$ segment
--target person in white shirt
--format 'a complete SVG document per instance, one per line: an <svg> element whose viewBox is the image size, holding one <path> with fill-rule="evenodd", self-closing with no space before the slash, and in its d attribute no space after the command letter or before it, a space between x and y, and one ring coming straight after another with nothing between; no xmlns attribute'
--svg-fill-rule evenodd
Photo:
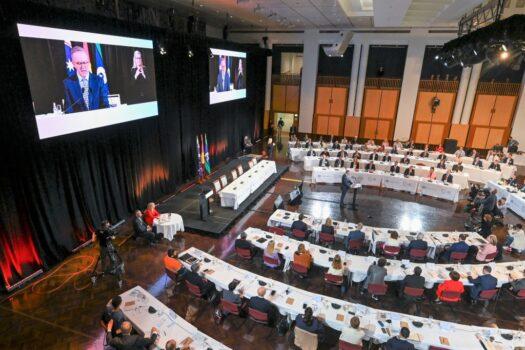
<svg viewBox="0 0 525 350"><path fill-rule="evenodd" d="M327 273L331 275L338 276L342 276L343 274L343 266L340 255L336 254L338 255L335 255L331 265L329 268Z"/></svg>
<svg viewBox="0 0 525 350"><path fill-rule="evenodd" d="M360 320L358 316L353 316L350 321L350 327L344 327L341 333L340 340L350 344L362 346L362 341L365 336L365 332L359 328L360 324Z"/></svg>
<svg viewBox="0 0 525 350"><path fill-rule="evenodd" d="M456 157L460 158L465 156L465 152L463 148L464 147L461 147L454 153Z"/></svg>
<svg viewBox="0 0 525 350"><path fill-rule="evenodd" d="M398 247L400 246L400 242L398 233L396 231L392 231L390 234L390 236L386 241L385 245L388 246Z"/></svg>
<svg viewBox="0 0 525 350"><path fill-rule="evenodd" d="M514 250L521 252L525 251L525 232L523 229L521 224L516 224L513 228L509 228L508 235L505 241L504 246L508 246Z"/></svg>

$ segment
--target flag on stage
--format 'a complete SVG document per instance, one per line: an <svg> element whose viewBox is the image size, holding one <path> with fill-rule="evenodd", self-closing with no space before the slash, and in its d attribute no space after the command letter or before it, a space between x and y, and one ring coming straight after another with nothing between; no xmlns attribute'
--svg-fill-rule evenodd
<svg viewBox="0 0 525 350"><path fill-rule="evenodd" d="M198 176L200 180L203 176L203 171L200 158L200 151L199 138L200 137L196 136L197 154L197 164Z"/></svg>
<svg viewBox="0 0 525 350"><path fill-rule="evenodd" d="M95 49L95 60L96 74L100 77L101 77L104 83L104 88L105 92L109 94L109 86L107 80L107 76L102 56L102 50L101 46L97 42Z"/></svg>
<svg viewBox="0 0 525 350"><path fill-rule="evenodd" d="M65 49L65 57L66 71L66 75L69 77L74 76L75 72L71 57L71 52L72 46L71 41L64 41Z"/></svg>
<svg viewBox="0 0 525 350"><path fill-rule="evenodd" d="M212 173L211 172L211 169L209 157L208 145L207 138L207 134L204 134L204 138L205 142L204 144L205 150L205 169L208 174Z"/></svg>
<svg viewBox="0 0 525 350"><path fill-rule="evenodd" d="M200 153L201 161L201 165L203 169L203 177L205 174L204 175L205 163L205 156L204 145L203 136L204 135L200 134L201 148L201 155Z"/></svg>

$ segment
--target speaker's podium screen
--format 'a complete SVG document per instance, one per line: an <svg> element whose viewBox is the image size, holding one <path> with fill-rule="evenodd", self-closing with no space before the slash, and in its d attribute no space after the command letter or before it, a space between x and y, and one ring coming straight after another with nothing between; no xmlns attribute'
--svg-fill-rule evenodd
<svg viewBox="0 0 525 350"><path fill-rule="evenodd" d="M149 40L37 26L18 24L18 28L39 136L42 139L154 116L158 115L153 47L153 42Z"/></svg>

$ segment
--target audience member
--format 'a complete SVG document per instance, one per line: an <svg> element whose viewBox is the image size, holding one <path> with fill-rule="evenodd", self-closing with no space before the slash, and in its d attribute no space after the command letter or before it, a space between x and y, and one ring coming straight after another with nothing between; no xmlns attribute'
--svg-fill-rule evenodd
<svg viewBox="0 0 525 350"><path fill-rule="evenodd" d="M369 161L369 163L365 166L365 170L368 171L372 172L376 170L376 167L373 161Z"/></svg>
<svg viewBox="0 0 525 350"><path fill-rule="evenodd" d="M122 323L126 320L126 318L120 307L122 303L122 299L121 296L116 296L112 298L109 306L107 306L101 317L101 324L106 330L111 319L113 321L112 336L116 336L120 334L121 330Z"/></svg>
<svg viewBox="0 0 525 350"><path fill-rule="evenodd" d="M410 330L406 327L402 327L399 336L395 336L391 338L385 343L384 348L386 350L415 350L415 349L414 345L407 340L410 336Z"/></svg>
<svg viewBox="0 0 525 350"><path fill-rule="evenodd" d="M305 245L302 243L298 245L298 249L297 250L294 254L293 262L296 264L306 267L308 269L310 268L312 263L313 259L309 251L305 249Z"/></svg>
<svg viewBox="0 0 525 350"><path fill-rule="evenodd" d="M443 255L443 259L448 262L450 262L452 252L464 253L468 253L470 246L465 242L468 236L465 234L460 234L459 237L459 241L452 244L449 248L444 251Z"/></svg>
<svg viewBox="0 0 525 350"><path fill-rule="evenodd" d="M443 182L449 183L453 183L453 176L450 169L447 169L445 174L442 175L441 180Z"/></svg>
<svg viewBox="0 0 525 350"><path fill-rule="evenodd" d="M422 271L421 267L417 266L416 266L413 271L414 273L411 275L406 275L402 281L400 283L400 294L402 295L405 287L420 289L424 289L425 285L425 279L422 275L421 277Z"/></svg>
<svg viewBox="0 0 525 350"><path fill-rule="evenodd" d="M163 260L164 264L164 267L169 270L176 274L178 276L183 277L187 272L186 268L184 267L178 258L178 252L176 252L173 248L169 248L166 255Z"/></svg>
<svg viewBox="0 0 525 350"><path fill-rule="evenodd" d="M191 267L191 271L186 274L186 280L193 285L199 287L201 294L205 297L211 299L214 293L215 289L215 285L211 282L206 279L199 274L200 265L198 263L194 263Z"/></svg>
<svg viewBox="0 0 525 350"><path fill-rule="evenodd" d="M154 243L156 239L161 238L163 234L155 235L151 226L148 225L143 219L143 213L139 210L135 210L135 217L133 221L134 237L137 238L141 237L146 239L150 244Z"/></svg>
<svg viewBox="0 0 525 350"><path fill-rule="evenodd" d="M313 311L311 307L306 307L303 315L297 315L295 319L295 327L299 328L305 331L316 334L321 342L324 335L324 327L321 321L320 321L315 317L313 315Z"/></svg>
<svg viewBox="0 0 525 350"><path fill-rule="evenodd" d="M367 276L363 284L363 290L367 290L369 284L384 284L384 280L387 274L386 265L386 259L382 257L377 260L377 261L370 265L367 271ZM373 298L377 300L374 296Z"/></svg>
<svg viewBox="0 0 525 350"><path fill-rule="evenodd" d="M366 334L363 330L359 328L360 324L360 320L358 316L353 316L350 321L350 327L343 327L339 340L347 343L355 345L362 346L362 341Z"/></svg>
<svg viewBox="0 0 525 350"><path fill-rule="evenodd" d="M327 272L328 274L336 276L343 276L343 264L341 260L340 254L336 254L334 257L332 262Z"/></svg>
<svg viewBox="0 0 525 350"><path fill-rule="evenodd" d="M430 167L429 172L427 176L427 179L431 180L435 180L437 175L436 174L434 167Z"/></svg>
<svg viewBox="0 0 525 350"><path fill-rule="evenodd" d="M463 284L460 280L460 274L456 271L451 271L449 274L450 279L445 281L439 285L436 291L436 295L437 297L436 302L440 302L442 301L449 302L453 302L459 299L453 299L443 295L443 292L456 292L461 294L464 292L464 288Z"/></svg>
<svg viewBox="0 0 525 350"><path fill-rule="evenodd" d="M489 242L480 246L476 255L476 261L481 262L489 262L493 259L488 259L488 256L492 254L497 253L497 238L495 235L491 235L487 237L487 240Z"/></svg>
<svg viewBox="0 0 525 350"><path fill-rule="evenodd" d="M242 303L243 291L239 289L239 294L235 293L235 290L238 284L237 282L233 281L228 284L228 289L224 289L222 292L222 299L223 299L240 307Z"/></svg>
<svg viewBox="0 0 525 350"><path fill-rule="evenodd" d="M399 162L396 160L392 166L390 168L390 172L393 173L400 173L400 169Z"/></svg>
<svg viewBox="0 0 525 350"><path fill-rule="evenodd" d="M150 338L144 338L143 336L136 334L131 335L132 327L131 322L124 321L121 326L121 335L118 337L113 337L112 333L114 324L114 320L110 320L107 327L107 331L106 340L108 345L118 350L128 350L143 349L148 348L154 344L158 336L158 331L154 326L151 330L151 334Z"/></svg>
<svg viewBox="0 0 525 350"><path fill-rule="evenodd" d="M308 229L308 228L307 224L303 221L305 217L304 216L302 213L300 213L298 219L293 222L291 228L293 230L295 229L307 233Z"/></svg>
<svg viewBox="0 0 525 350"><path fill-rule="evenodd" d="M483 274L474 279L468 271L468 280L472 285L469 290L470 299L474 301L479 295L483 291L488 290L495 289L497 285L497 278L491 275L492 269L490 266L487 265L483 267L482 273Z"/></svg>
<svg viewBox="0 0 525 350"><path fill-rule="evenodd" d="M410 177L408 176L412 177L415 176L415 170L413 165L410 165L409 167L405 169L404 174L405 177Z"/></svg>
<svg viewBox="0 0 525 350"><path fill-rule="evenodd" d="M253 254L253 247L251 243L247 239L247 235L245 232L241 232L241 233L237 239L235 241L235 248L250 250Z"/></svg>
<svg viewBox="0 0 525 350"><path fill-rule="evenodd" d="M504 246L510 247L511 249L520 253L525 251L525 232L523 228L522 224L518 224L508 230L508 235L505 240Z"/></svg>
<svg viewBox="0 0 525 350"><path fill-rule="evenodd" d="M274 324L276 320L276 316L275 307L272 302L265 298L266 291L266 287L259 287L257 291L257 295L250 298L248 304L250 308L267 314L270 324Z"/></svg>
<svg viewBox="0 0 525 350"><path fill-rule="evenodd" d="M151 227L153 227L154 221L156 218L160 217L160 214L156 208L156 207L155 203L151 202L147 204L147 208L144 212L144 214L143 218L144 222Z"/></svg>
<svg viewBox="0 0 525 350"><path fill-rule="evenodd" d="M321 227L321 232L324 233L329 234L333 236L335 232L335 231L332 220L329 216L325 221L325 222Z"/></svg>
<svg viewBox="0 0 525 350"><path fill-rule="evenodd" d="M424 240L425 236L423 233L418 233L417 237L408 244L407 251L407 252L409 256L411 249L425 250L425 252L428 248L428 243Z"/></svg>
<svg viewBox="0 0 525 350"><path fill-rule="evenodd" d="M264 256L273 259L277 260L276 261L275 263L267 262L269 261L264 260L264 264L269 267L271 268L275 268L280 266L280 258L278 253L275 249L275 242L274 240L270 240L267 245L263 252Z"/></svg>
<svg viewBox="0 0 525 350"><path fill-rule="evenodd" d="M359 240L363 241L365 238L365 233L361 230L363 229L363 225L362 223L358 223L355 229L355 230L350 231L348 235L345 239L344 246L348 249L350 240Z"/></svg>

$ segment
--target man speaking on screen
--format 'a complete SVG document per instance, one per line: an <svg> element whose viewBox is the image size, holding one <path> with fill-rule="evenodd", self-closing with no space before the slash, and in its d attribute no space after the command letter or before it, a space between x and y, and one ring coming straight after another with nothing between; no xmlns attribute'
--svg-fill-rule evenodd
<svg viewBox="0 0 525 350"><path fill-rule="evenodd" d="M82 47L74 46L71 51L71 60L76 74L64 79L65 99L65 112L70 113L109 108L108 93L104 86L104 82L102 78L90 72L90 62L89 57Z"/></svg>
<svg viewBox="0 0 525 350"><path fill-rule="evenodd" d="M228 70L227 72L226 56L220 56L219 67L219 74L218 72L216 91L219 92L229 91L230 89L230 78Z"/></svg>

